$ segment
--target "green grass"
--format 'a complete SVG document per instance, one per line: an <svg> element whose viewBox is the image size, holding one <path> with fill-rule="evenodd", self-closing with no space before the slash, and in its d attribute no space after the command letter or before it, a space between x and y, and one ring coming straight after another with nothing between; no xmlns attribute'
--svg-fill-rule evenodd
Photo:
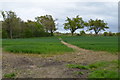
<svg viewBox="0 0 120 80"><path fill-rule="evenodd" d="M90 72L88 77L91 78L118 78L119 73L118 75L118 69L120 65L118 60L113 60L115 61L100 61L89 65L90 69L91 67L91 72Z"/></svg>
<svg viewBox="0 0 120 80"><path fill-rule="evenodd" d="M3 49L6 51L16 53L31 53L46 54L55 54L60 53L71 52L74 50L70 48L69 48L66 46L62 44L61 43L56 37L44 37L40 38L35 38L21 39L3 39L2 42Z"/></svg>
<svg viewBox="0 0 120 80"><path fill-rule="evenodd" d="M92 50L99 51L106 51L112 53L117 53L118 51L118 37L116 36L65 36L67 37L62 37L62 38L64 41L77 46L81 48Z"/></svg>
<svg viewBox="0 0 120 80"><path fill-rule="evenodd" d="M109 63L110 65L110 63L103 61L99 61L101 62L97 62L89 65L89 68L93 69L103 67L107 66Z"/></svg>
<svg viewBox="0 0 120 80"><path fill-rule="evenodd" d="M118 72L117 71L107 70L98 70L94 71L87 77L92 78L118 78Z"/></svg>
<svg viewBox="0 0 120 80"><path fill-rule="evenodd" d="M79 75L83 75L84 73L85 72L78 71L74 72Z"/></svg>
<svg viewBox="0 0 120 80"><path fill-rule="evenodd" d="M10 74L5 74L4 77L7 78L13 78L17 75L14 73L8 73Z"/></svg>
<svg viewBox="0 0 120 80"><path fill-rule="evenodd" d="M68 64L67 67L70 68L75 68L89 70L90 71L88 75L88 78L118 78L118 71L119 65L120 67L119 61L115 60L116 61L99 61L88 65L74 64ZM77 71L77 74L81 75L85 74L83 72L79 71Z"/></svg>
<svg viewBox="0 0 120 80"><path fill-rule="evenodd" d="M69 64L67 65L69 68L73 68L84 69L89 69L89 67L87 66L82 65L78 64Z"/></svg>

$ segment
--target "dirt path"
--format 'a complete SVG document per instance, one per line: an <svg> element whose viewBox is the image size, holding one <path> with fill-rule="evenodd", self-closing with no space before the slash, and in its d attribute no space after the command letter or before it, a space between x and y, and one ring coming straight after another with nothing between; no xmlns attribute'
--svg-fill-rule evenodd
<svg viewBox="0 0 120 80"><path fill-rule="evenodd" d="M63 41L60 42L62 43L68 47L72 48L77 51L74 52L74 53L67 55L68 54L61 55L61 58L60 56L56 58L61 60L68 61L77 63L88 64L93 63L97 61L108 61L117 60L118 59L118 55L114 55L110 53L101 51L95 51L83 49L78 47L74 45L72 45Z"/></svg>
<svg viewBox="0 0 120 80"><path fill-rule="evenodd" d="M117 55L113 55L105 52L96 52L79 48L78 47L67 43L63 41L60 42L67 46L71 48L75 49L75 52L59 55L57 55L49 57L41 57L41 55L37 54L16 54L4 52L3 51L2 62L3 60L2 65L3 75L9 73L16 73L16 77L21 78L53 78L83 78L87 77L88 71L84 71L85 74L83 75L78 75L73 72L80 71L80 69L71 69L66 66L68 64L73 64L77 63L78 64L82 64L84 65L89 64L94 62L103 60L108 61L115 60L117 59Z"/></svg>

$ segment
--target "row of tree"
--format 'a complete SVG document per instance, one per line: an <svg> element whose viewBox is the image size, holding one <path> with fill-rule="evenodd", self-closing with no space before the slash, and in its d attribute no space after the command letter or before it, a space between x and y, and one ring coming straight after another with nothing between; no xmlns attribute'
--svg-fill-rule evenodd
<svg viewBox="0 0 120 80"><path fill-rule="evenodd" d="M87 31L93 30L94 31L96 35L101 31L101 30L106 31L104 30L110 28L106 25L108 24L106 23L102 20L98 19L94 20L91 19L87 22L83 21L82 17L79 17L79 15L77 16L76 17L71 19L72 18L67 17L66 22L65 24L64 22L64 29L69 30L70 30L72 35L73 35L74 32L78 29L82 29L86 27L87 27L87 28L86 32Z"/></svg>
<svg viewBox="0 0 120 80"><path fill-rule="evenodd" d="M2 17L3 17L2 26L2 37L5 38L22 38L37 37L48 36L52 36L54 35L54 31L56 31L57 30L55 22L56 20L55 21L51 15L48 15L35 17L35 21L27 20L26 22L22 20L17 16L15 12L9 11L1 11ZM72 36L77 29L82 29L86 27L87 27L87 28L86 32L87 31L93 30L94 31L96 35L102 30L108 29L107 23L106 23L102 20L98 19L94 20L91 19L87 22L85 22L82 18L81 16L80 18L78 14L75 18L71 18L67 17L66 22L65 24L64 22L64 29L66 30L70 30L72 34Z"/></svg>
<svg viewBox="0 0 120 80"><path fill-rule="evenodd" d="M51 15L47 15L38 17L35 17L35 21L27 20L27 22L25 22L18 17L17 16L15 13L16 12L8 11L2 11L1 13L4 20L2 22L2 38L12 38L10 39L15 38L23 38L36 37L49 36L53 36L53 33L56 29L55 24L56 26L55 21L52 17Z"/></svg>

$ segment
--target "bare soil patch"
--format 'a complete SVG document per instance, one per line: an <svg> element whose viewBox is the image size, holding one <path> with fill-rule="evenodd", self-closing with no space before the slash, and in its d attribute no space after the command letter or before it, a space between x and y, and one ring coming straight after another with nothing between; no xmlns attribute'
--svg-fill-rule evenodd
<svg viewBox="0 0 120 80"><path fill-rule="evenodd" d="M19 54L7 53L3 53L3 63L2 61L3 66L2 64L3 75L4 77L4 74L12 73L16 73L17 76L15 77L22 78L72 78L81 77L77 75L76 76L74 72L75 70L69 68L65 65L69 64L68 62L55 60L56 59L52 59L48 57L49 58L45 58L37 56L32 56L29 54L30 55Z"/></svg>

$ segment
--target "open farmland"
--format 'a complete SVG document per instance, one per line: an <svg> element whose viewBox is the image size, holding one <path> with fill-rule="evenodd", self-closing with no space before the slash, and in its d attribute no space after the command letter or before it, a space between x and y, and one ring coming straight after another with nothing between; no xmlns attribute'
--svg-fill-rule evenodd
<svg viewBox="0 0 120 80"><path fill-rule="evenodd" d="M9 52L18 53L30 53L45 54L55 54L60 53L71 52L74 50L70 48L69 48L62 44L61 43L56 37L45 37L41 38L30 38L26 39L28 38L24 39L3 39L2 43L3 49L4 50Z"/></svg>
<svg viewBox="0 0 120 80"><path fill-rule="evenodd" d="M56 37L47 37L35 38L15 39L3 39L2 43L3 49L3 63L2 67L3 71L3 75L1 75L5 78L24 78L28 77L37 78L81 78L109 78L109 77L113 78L117 78L118 76L117 69L118 71L118 66L117 55L113 54L108 54L108 53L109 52L115 53L118 51L115 51L115 47L117 43L114 41L117 41L117 37L95 37L81 36L66 37L62 36L61 38L65 41L61 41ZM91 51L95 49L89 50L87 50L87 48L91 48L91 46L87 46L89 44L86 44L87 47L84 49L82 49L80 44L82 44L82 42L85 46L85 42L87 42L88 39L92 45L93 46L97 45L98 43L102 45L102 48L106 51L106 48L109 49L111 48L107 53L105 52L93 51ZM110 43L111 47L104 47L105 46L101 44L107 44ZM40 55L42 54L42 55L46 54L45 55L47 54L48 56L44 57ZM53 54L50 57L49 55ZM55 54L59 54L60 55L55 55ZM113 45L114 47L111 46ZM28 54L23 54L26 53Z"/></svg>
<svg viewBox="0 0 120 80"><path fill-rule="evenodd" d="M91 2L87 1L82 2L79 0L58 0L60 1L52 0L34 0L34 2L31 0L27 1L17 0L15 2L11 0L1 0L2 8L0 12L0 22L1 26L0 33L1 33L0 40L0 48L1 52L0 57L1 68L0 72L2 75L0 78L4 78L1 80L11 79L9 80L24 79L47 79L55 79L76 80L80 80L84 79L87 80L95 78L100 78L100 80L104 79L107 80L118 80L119 76L119 65L120 67L118 54L119 56L118 38L120 35L120 31L118 31L118 16L116 13L120 11L118 9L120 5L115 1L114 3L110 1L111 2L103 2L95 0Z"/></svg>
<svg viewBox="0 0 120 80"><path fill-rule="evenodd" d="M117 53L118 51L118 37L116 36L71 36L73 37L65 36L67 37L62 37L62 39L66 42L77 46L81 48L92 50L99 51L106 51L112 53Z"/></svg>

